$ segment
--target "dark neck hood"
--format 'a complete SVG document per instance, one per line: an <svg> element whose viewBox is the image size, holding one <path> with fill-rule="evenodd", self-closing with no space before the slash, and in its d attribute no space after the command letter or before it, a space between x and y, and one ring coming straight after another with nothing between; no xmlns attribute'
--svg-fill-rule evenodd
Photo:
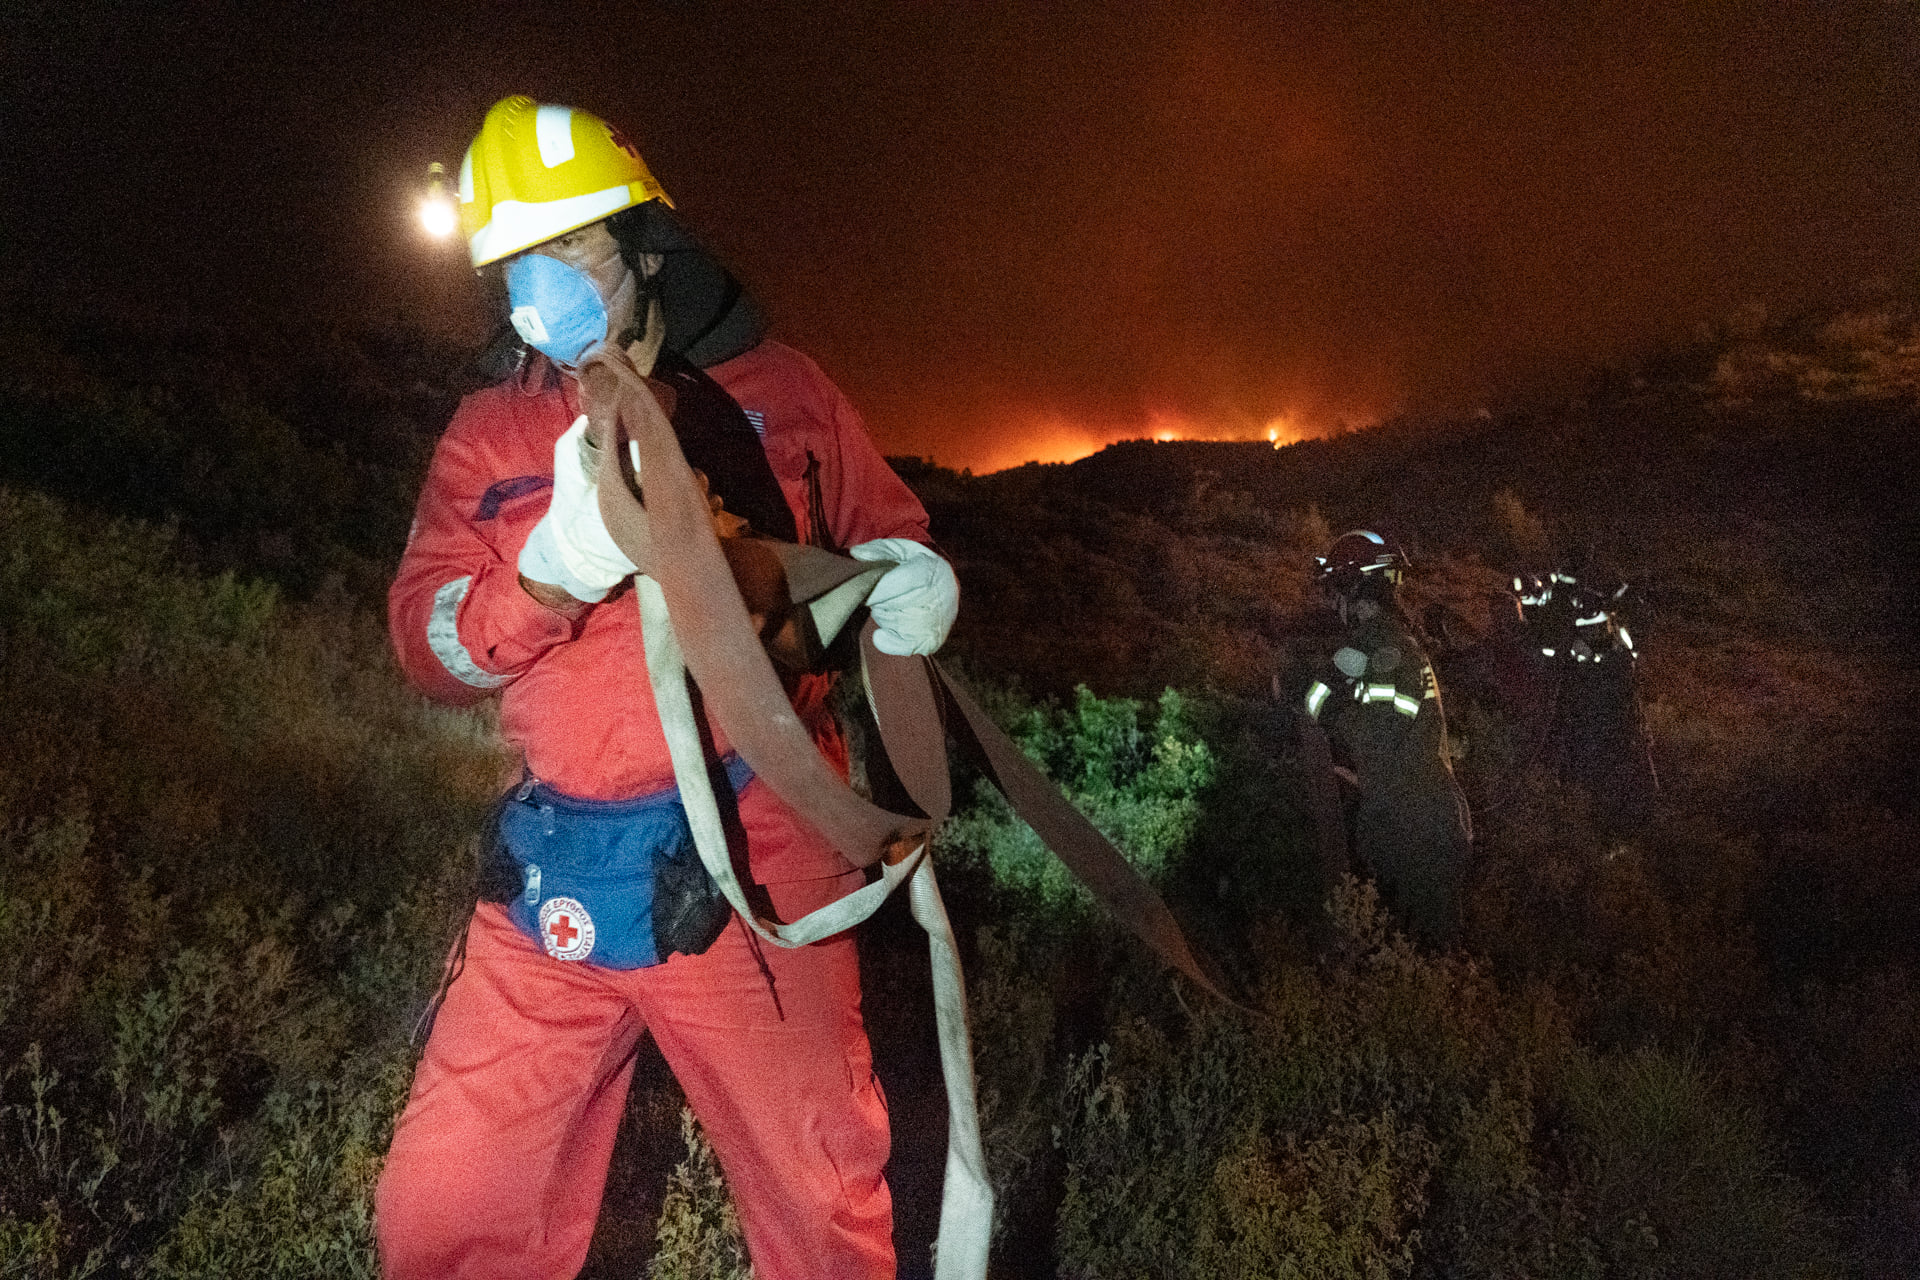
<svg viewBox="0 0 1920 1280"><path fill-rule="evenodd" d="M643 254L659 254L664 262L651 284L662 302L666 321L665 345L699 368L707 368L750 350L766 334L765 316L734 275L686 230L671 210L659 201L650 201L610 218L609 225L630 265Z"/></svg>

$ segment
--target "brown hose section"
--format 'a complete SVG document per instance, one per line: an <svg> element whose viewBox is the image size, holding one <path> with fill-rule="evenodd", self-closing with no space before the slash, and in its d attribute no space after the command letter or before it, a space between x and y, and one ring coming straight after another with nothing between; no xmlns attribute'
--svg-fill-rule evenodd
<svg viewBox="0 0 1920 1280"><path fill-rule="evenodd" d="M887 761L915 804L938 822L945 819L952 806L940 674L931 657L886 655L873 644L874 625L870 619L862 630L861 643L867 687Z"/></svg>
<svg viewBox="0 0 1920 1280"><path fill-rule="evenodd" d="M643 378L620 356L603 351L583 362L580 379L593 432L603 443L598 488L602 517L617 545L659 583L688 667L708 711L755 773L857 866L869 866L886 854L905 854L925 840L932 822L884 811L859 797L833 772L797 716L758 637L713 528L707 499L680 449L669 420ZM645 506L636 498L626 478L629 439L637 445Z"/></svg>
<svg viewBox="0 0 1920 1280"><path fill-rule="evenodd" d="M862 637L868 685L885 750L896 773L927 818L891 813L858 797L827 764L797 718L760 641L711 522L706 500L648 383L620 356L602 352L583 362L580 378L594 434L603 442L598 498L606 528L627 556L658 581L684 655L708 712L756 774L858 866L909 854L951 809L945 736L950 732L1048 846L1116 918L1205 991L1236 1004L1204 970L1166 905L1117 850L1018 749L967 694L929 658L885 655L872 646L870 621ZM646 505L629 485L627 440L637 442Z"/></svg>

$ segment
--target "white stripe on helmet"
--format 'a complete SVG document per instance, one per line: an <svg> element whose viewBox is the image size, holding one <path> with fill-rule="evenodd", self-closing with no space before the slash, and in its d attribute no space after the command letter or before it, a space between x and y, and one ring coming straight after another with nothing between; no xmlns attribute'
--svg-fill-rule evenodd
<svg viewBox="0 0 1920 1280"><path fill-rule="evenodd" d="M493 206L491 220L471 237L470 246L473 261L481 263L504 257L613 214L634 202L627 184L620 185L559 200L542 202L500 201Z"/></svg>
<svg viewBox="0 0 1920 1280"><path fill-rule="evenodd" d="M565 106L541 105L536 114L536 138L542 161L549 169L574 159L575 151L572 135L573 110Z"/></svg>

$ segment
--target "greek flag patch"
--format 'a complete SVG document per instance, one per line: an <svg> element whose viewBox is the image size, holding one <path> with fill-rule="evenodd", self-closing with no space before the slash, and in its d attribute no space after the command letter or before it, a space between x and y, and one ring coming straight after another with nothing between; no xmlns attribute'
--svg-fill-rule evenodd
<svg viewBox="0 0 1920 1280"><path fill-rule="evenodd" d="M743 412L755 431L757 436L764 440L766 429L765 417L764 412L750 409L743 409Z"/></svg>

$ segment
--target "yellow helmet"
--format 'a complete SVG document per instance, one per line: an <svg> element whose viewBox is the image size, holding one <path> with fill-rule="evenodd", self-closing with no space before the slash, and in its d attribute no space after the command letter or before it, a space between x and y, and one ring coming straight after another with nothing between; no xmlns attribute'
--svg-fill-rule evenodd
<svg viewBox="0 0 1920 1280"><path fill-rule="evenodd" d="M485 265L655 198L673 206L632 144L616 129L591 113L566 107L540 104L525 96L512 96L495 103L465 155L459 175L459 211L474 267Z"/></svg>

